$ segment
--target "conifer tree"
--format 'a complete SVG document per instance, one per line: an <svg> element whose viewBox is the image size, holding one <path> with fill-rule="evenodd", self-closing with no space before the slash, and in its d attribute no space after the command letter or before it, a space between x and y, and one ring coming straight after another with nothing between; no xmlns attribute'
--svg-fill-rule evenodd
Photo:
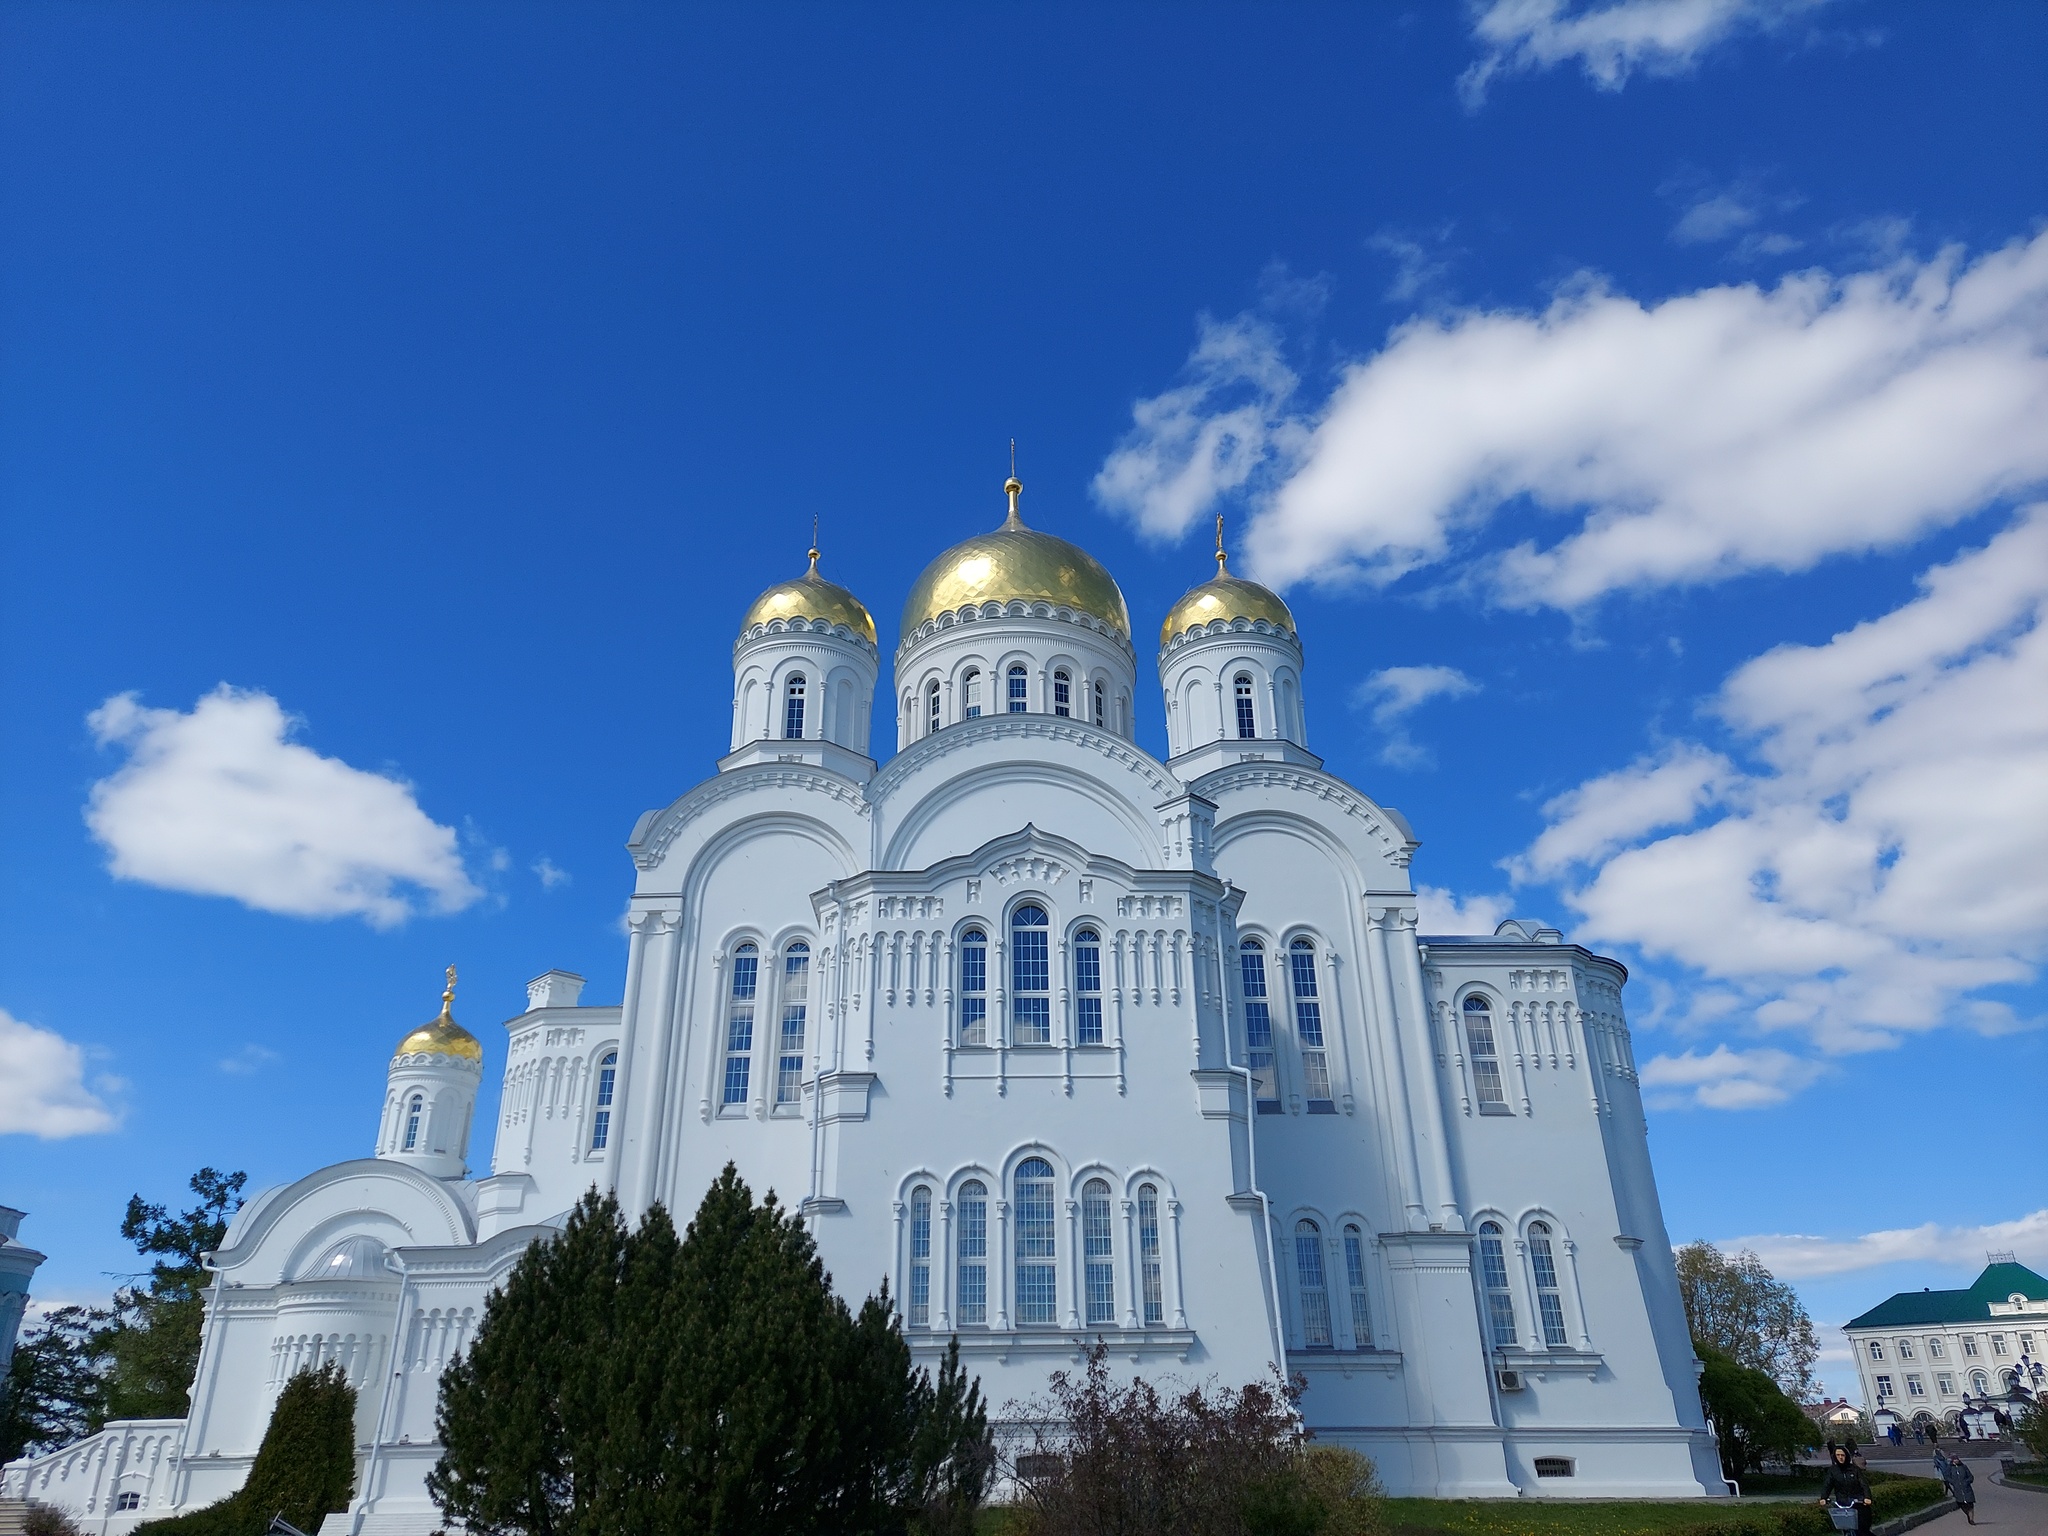
<svg viewBox="0 0 2048 1536"><path fill-rule="evenodd" d="M147 1522L136 1529L151 1536L263 1536L277 1517L304 1531L315 1531L327 1514L345 1510L350 1502L355 1472L355 1415L357 1395L336 1363L330 1362L316 1370L297 1373L282 1390L244 1487L226 1499L166 1520Z"/></svg>

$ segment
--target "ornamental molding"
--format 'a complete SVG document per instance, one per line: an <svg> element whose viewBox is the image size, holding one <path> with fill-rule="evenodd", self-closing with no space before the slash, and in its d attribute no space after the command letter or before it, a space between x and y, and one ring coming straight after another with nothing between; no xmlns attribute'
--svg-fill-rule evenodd
<svg viewBox="0 0 2048 1536"><path fill-rule="evenodd" d="M1057 859L1037 854L1014 856L999 860L987 868L988 876L994 878L1000 886L1005 888L1021 882L1050 887L1056 886L1068 871L1068 867Z"/></svg>
<svg viewBox="0 0 2048 1536"><path fill-rule="evenodd" d="M638 845L629 845L636 866L643 870L656 868L683 829L726 801L755 792L796 790L818 794L847 806L863 819L872 816L872 802L853 781L827 771L794 767L780 763L751 765L720 774L697 786L659 814Z"/></svg>
<svg viewBox="0 0 2048 1536"><path fill-rule="evenodd" d="M733 648L735 659L749 644L786 635L813 635L833 638L852 645L879 666L879 647L846 625L798 616L789 618L777 618L748 627L736 640Z"/></svg>
<svg viewBox="0 0 2048 1536"><path fill-rule="evenodd" d="M914 650L948 630L987 621L1022 618L1049 619L1069 623L1096 633L1136 661L1129 637L1120 629L1094 615L1081 612L1063 604L1014 599L1005 603L992 600L942 612L926 620L914 631L902 638L895 654L898 666Z"/></svg>
<svg viewBox="0 0 2048 1536"><path fill-rule="evenodd" d="M388 1071L411 1068L444 1069L450 1067L480 1077L482 1072L482 1063L478 1060L445 1052L419 1052L393 1056Z"/></svg>
<svg viewBox="0 0 2048 1536"><path fill-rule="evenodd" d="M1300 650L1299 636L1294 632L1267 619L1215 619L1203 625L1193 625L1167 639L1159 651L1162 660L1183 648L1209 638L1248 634L1255 634L1285 642Z"/></svg>
<svg viewBox="0 0 2048 1536"><path fill-rule="evenodd" d="M1220 804L1221 796L1235 790L1251 788L1276 788L1304 794L1336 807L1346 816L1361 821L1368 832L1386 847L1388 860L1398 868L1407 868L1415 844L1396 832L1385 815L1340 780L1321 772L1254 761L1244 761L1211 771L1196 781L1195 792Z"/></svg>
<svg viewBox="0 0 2048 1536"><path fill-rule="evenodd" d="M1162 800L1186 795L1189 789L1142 749L1109 732L1071 718L1038 714L998 714L948 725L903 749L869 781L865 798L870 805L879 804L896 790L899 783L937 758L985 742L1011 740L1044 740L1085 747L1129 771Z"/></svg>

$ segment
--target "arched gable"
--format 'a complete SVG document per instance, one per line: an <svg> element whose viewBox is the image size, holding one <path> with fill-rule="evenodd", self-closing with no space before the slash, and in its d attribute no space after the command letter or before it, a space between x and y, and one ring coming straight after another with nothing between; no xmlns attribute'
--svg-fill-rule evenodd
<svg viewBox="0 0 2048 1536"><path fill-rule="evenodd" d="M259 1286L280 1283L328 1245L352 1235L372 1236L388 1248L468 1246L476 1239L471 1214L446 1184L400 1162L370 1158L336 1164L266 1194L248 1221L239 1221L213 1262L230 1284Z"/></svg>

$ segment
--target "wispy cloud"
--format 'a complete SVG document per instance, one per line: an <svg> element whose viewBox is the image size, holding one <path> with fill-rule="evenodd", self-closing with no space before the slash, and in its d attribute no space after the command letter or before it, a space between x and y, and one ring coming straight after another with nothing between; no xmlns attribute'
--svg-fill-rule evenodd
<svg viewBox="0 0 2048 1536"><path fill-rule="evenodd" d="M1745 1236L1716 1244L1726 1250L1746 1248L1756 1253L1774 1274L1787 1279L1807 1279L1853 1272L1901 1262L1919 1262L1974 1268L1982 1264L1988 1252L2012 1252L2021 1261L2037 1269L2048 1269L2048 1207L2013 1220L1979 1225L1943 1225L1931 1222L1915 1227L1880 1231L1847 1238L1781 1234Z"/></svg>
<svg viewBox="0 0 2048 1536"><path fill-rule="evenodd" d="M1446 224L1429 231L1382 230L1367 240L1368 248L1390 258L1396 270L1382 296L1391 303L1404 304L1432 301L1444 296L1452 263L1458 254L1448 246L1453 226Z"/></svg>
<svg viewBox="0 0 2048 1536"><path fill-rule="evenodd" d="M1822 1064L1779 1049L1733 1050L1724 1044L1707 1053L1688 1051L1680 1055L1661 1055L1644 1062L1640 1073L1647 1103L1653 1108L1699 1107L1717 1109L1750 1109L1779 1104L1817 1080L1827 1070Z"/></svg>
<svg viewBox="0 0 2048 1536"><path fill-rule="evenodd" d="M1354 689L1352 706L1370 711L1370 718L1383 737L1380 760L1394 767L1420 768L1434 765L1434 753L1414 740L1406 728L1409 715L1432 699L1463 697L1480 691L1480 685L1455 668L1439 665L1389 667L1373 673Z"/></svg>
<svg viewBox="0 0 2048 1536"><path fill-rule="evenodd" d="M539 880L544 889L551 890L571 882L572 878L571 874L555 865L550 858L543 856L532 867L532 872Z"/></svg>
<svg viewBox="0 0 2048 1536"><path fill-rule="evenodd" d="M0 1008L0 1134L28 1134L48 1141L111 1131L118 1127L121 1115L106 1101L124 1086L116 1079L101 1077L88 1086L85 1050L56 1032L24 1021Z"/></svg>
<svg viewBox="0 0 2048 1536"><path fill-rule="evenodd" d="M1424 935L1466 935L1491 936L1512 910L1512 898L1504 894L1480 894L1461 897L1447 889L1419 883L1416 888L1419 930Z"/></svg>
<svg viewBox="0 0 2048 1536"><path fill-rule="evenodd" d="M218 1066L220 1070L231 1075L246 1076L254 1075L283 1059L277 1051L250 1042L232 1055L219 1061Z"/></svg>

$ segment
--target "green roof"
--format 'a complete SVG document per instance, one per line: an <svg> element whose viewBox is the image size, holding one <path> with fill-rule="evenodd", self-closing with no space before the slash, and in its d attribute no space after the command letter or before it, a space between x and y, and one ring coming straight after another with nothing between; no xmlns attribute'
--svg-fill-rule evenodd
<svg viewBox="0 0 2048 1536"><path fill-rule="evenodd" d="M2048 1300L2048 1280L2019 1263L2002 1262L1989 1265L1967 1290L1928 1290L1898 1293L1843 1326L1849 1329L1987 1322L1990 1318L1989 1305L2020 1294L2034 1301Z"/></svg>

